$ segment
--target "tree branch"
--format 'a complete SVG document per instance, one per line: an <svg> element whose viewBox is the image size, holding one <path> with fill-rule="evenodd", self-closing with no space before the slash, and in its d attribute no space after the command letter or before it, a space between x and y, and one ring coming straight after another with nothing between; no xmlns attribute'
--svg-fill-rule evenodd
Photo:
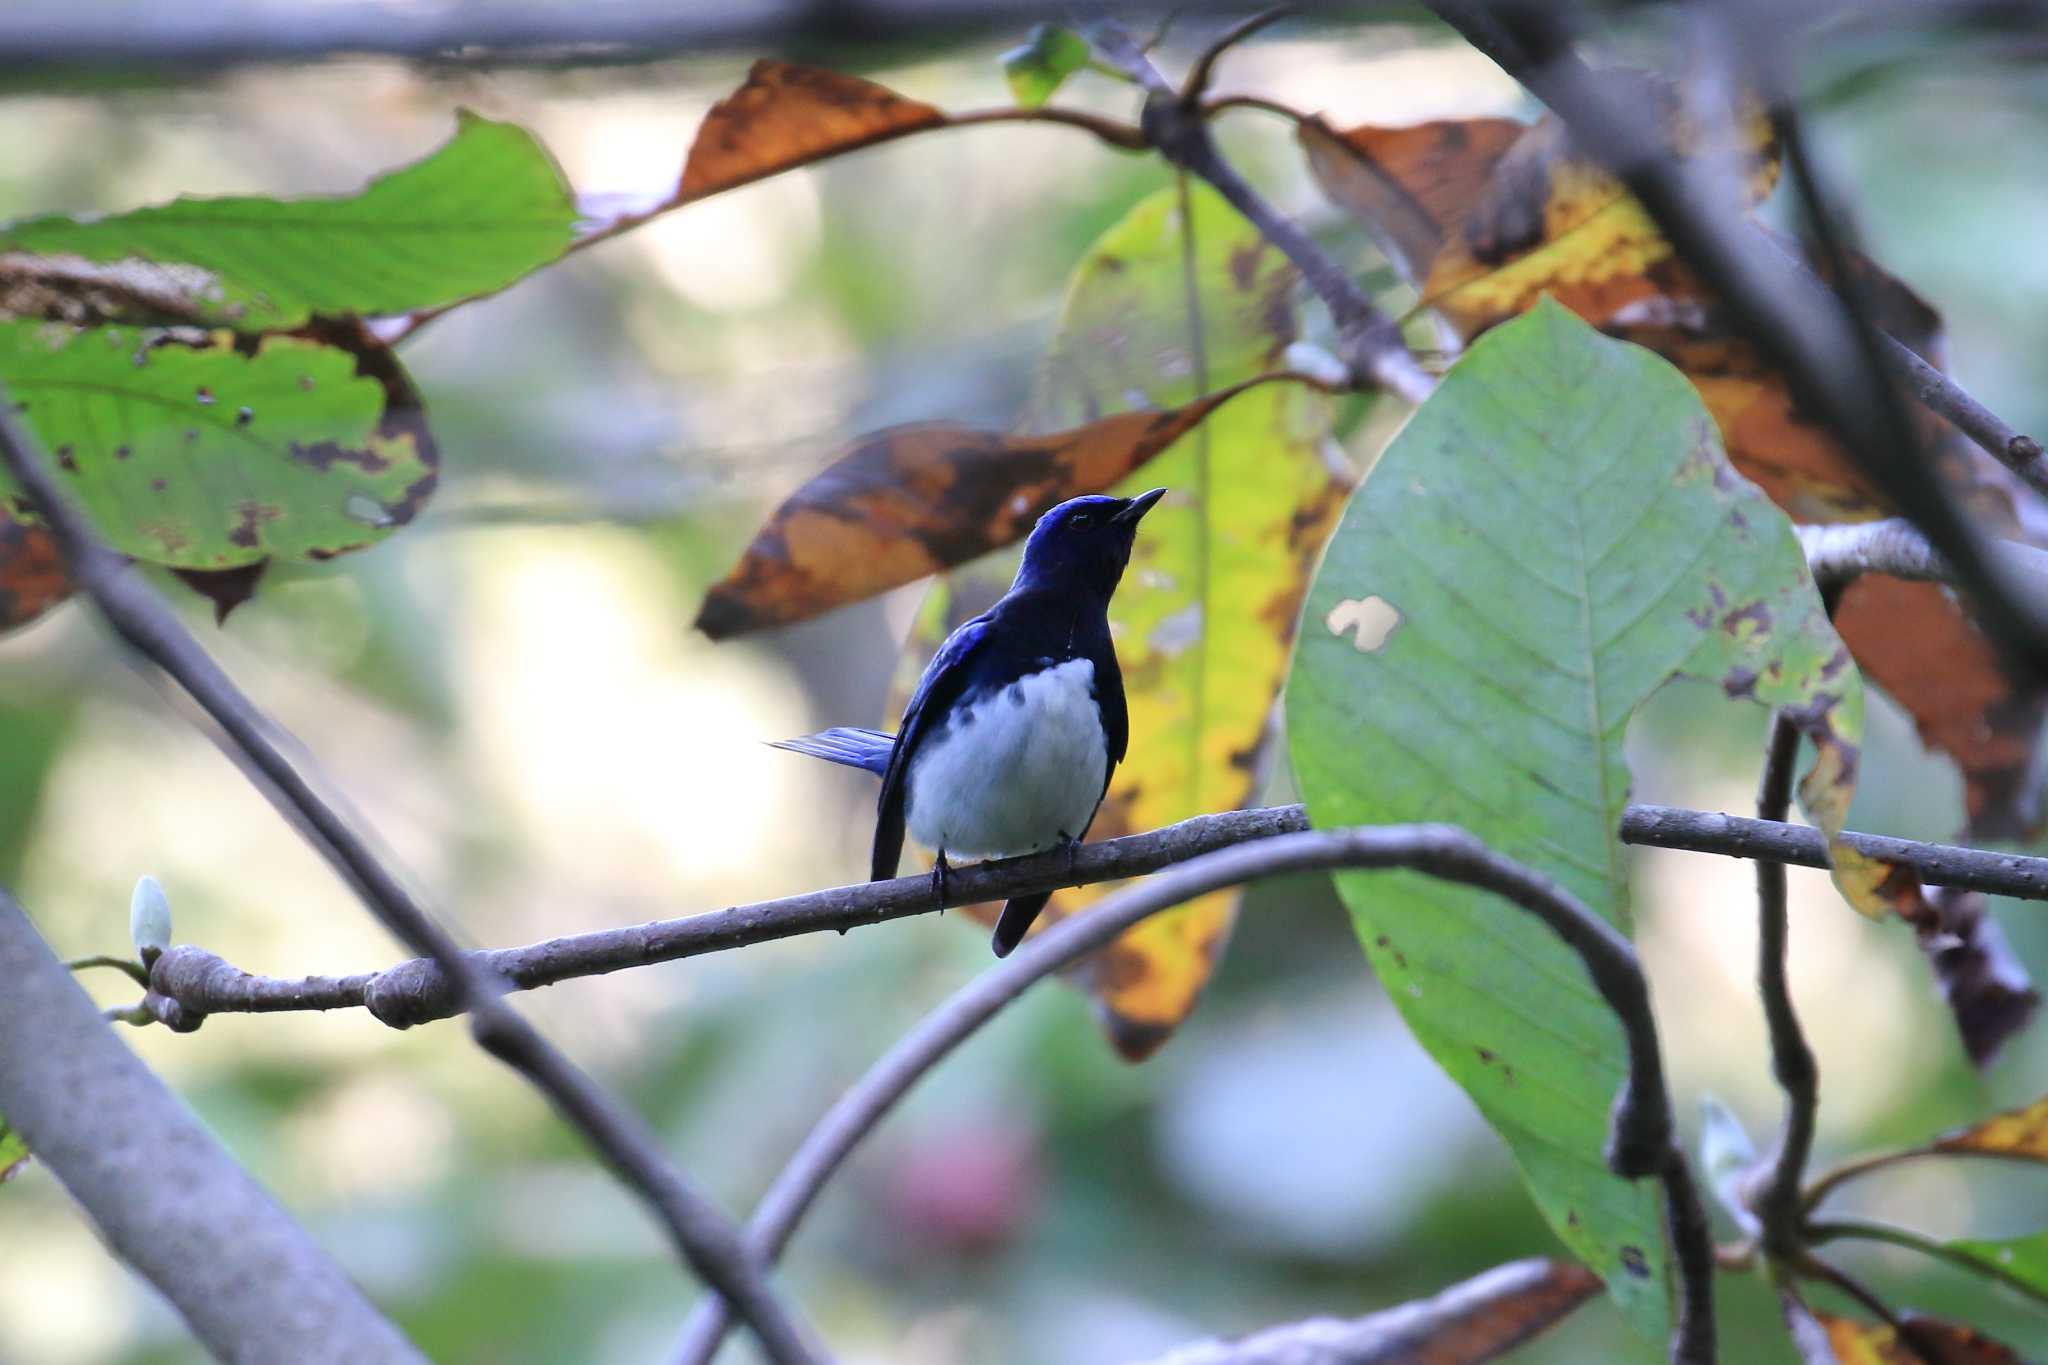
<svg viewBox="0 0 2048 1365"><path fill-rule="evenodd" d="M794 1318L773 1294L760 1267L744 1253L735 1225L667 1162L651 1129L570 1062L503 1001L504 984L428 917L346 821L321 798L270 737L281 730L256 709L125 560L98 543L83 516L67 501L42 463L5 390L0 388L0 460L49 527L73 581L87 594L122 641L179 685L219 725L236 755L257 775L267 797L328 861L386 928L410 947L433 958L450 982L478 1044L531 1082L612 1166L663 1224L678 1252L706 1281L733 1297L776 1365L802 1365L817 1358Z"/></svg>
<svg viewBox="0 0 2048 1365"><path fill-rule="evenodd" d="M425 1364L425 1358L233 1158L168 1088L118 1039L12 898L0 894L0 1111L86 1213L109 1246L171 1302L203 1345L221 1360L274 1360L319 1365L366 1361Z"/></svg>
<svg viewBox="0 0 2048 1365"><path fill-rule="evenodd" d="M1576 1264L1537 1257L1500 1265L1431 1296L1350 1320L1323 1318L1269 1328L1232 1341L1212 1340L1187 1344L1153 1360L1149 1365L1408 1365L1437 1358L1430 1349L1443 1337L1455 1337L1460 1362L1490 1359L1538 1336L1599 1290L1600 1279Z"/></svg>
<svg viewBox="0 0 2048 1365"><path fill-rule="evenodd" d="M1573 950L1624 1029L1630 1073L1615 1101L1606 1156L1611 1169L1628 1179L1656 1176L1664 1183L1684 1286L1682 1319L1672 1357L1687 1364L1712 1361L1712 1316L1697 1313L1711 1302L1712 1250L1706 1219L1676 1140L1648 990L1633 947L1613 926L1547 878L1493 852L1466 831L1438 824L1291 833L1202 855L1122 892L1026 941L1018 952L967 984L896 1043L821 1119L765 1195L748 1227L748 1247L765 1261L777 1257L813 1199L851 1151L921 1078L992 1016L1038 981L1094 952L1143 919L1200 895L1269 875L1310 870L1407 868L1493 892L1540 919ZM712 1357L726 1330L724 1306L712 1299L700 1307L685 1330L677 1359L701 1365Z"/></svg>
<svg viewBox="0 0 2048 1365"><path fill-rule="evenodd" d="M530 945L471 953L483 969L520 991L817 932L841 931L937 911L926 876L912 876L833 888L639 925L558 937ZM167 949L150 972L151 999L175 1005L190 1024L208 1015L368 1008L381 1022L400 1028L450 1017L459 1011L446 975L432 958L412 959L375 973L284 978L249 975L201 947L180 944ZM1202 816L1157 830L1079 846L1070 869L1060 852L955 867L948 880L947 908L1144 875L1214 850L1308 829L1304 808L1293 805ZM1827 841L1812 827L1671 807L1637 805L1627 808L1619 833L1626 843L1826 869ZM2021 899L2048 900L2048 859L1852 832L1842 838L1860 852L1910 867L1927 883L1981 890Z"/></svg>
<svg viewBox="0 0 2048 1365"><path fill-rule="evenodd" d="M1337 332L1337 352L1359 384L1370 383L1419 405L1436 384L1410 354L1396 322L1380 311L1349 273L1292 220L1271 206L1219 153L1210 134L1207 117L1197 99L1174 89L1126 30L1113 23L1100 24L1094 32L1094 43L1105 59L1137 81L1147 92L1139 126L1167 162L1208 182L1291 261L1328 308Z"/></svg>
<svg viewBox="0 0 2048 1365"><path fill-rule="evenodd" d="M1800 1187L1815 1135L1819 1081L1816 1061L1798 1017L1787 975L1788 918L1786 873L1781 863L1757 863L1759 918L1758 943L1758 984L1771 1042L1773 1074L1786 1095L1786 1118L1769 1179L1755 1201L1764 1251L1777 1258L1791 1253L1801 1245ZM1791 717L1780 710L1773 717L1757 803L1759 818L1782 823L1789 811L1801 731Z"/></svg>

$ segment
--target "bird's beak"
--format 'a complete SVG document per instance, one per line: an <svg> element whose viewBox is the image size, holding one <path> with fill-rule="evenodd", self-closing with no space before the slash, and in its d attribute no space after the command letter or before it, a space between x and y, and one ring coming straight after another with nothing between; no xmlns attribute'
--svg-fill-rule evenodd
<svg viewBox="0 0 2048 1365"><path fill-rule="evenodd" d="M1168 491L1164 487L1151 490L1129 500L1126 506L1114 514L1110 519L1113 524L1133 525L1143 517Z"/></svg>

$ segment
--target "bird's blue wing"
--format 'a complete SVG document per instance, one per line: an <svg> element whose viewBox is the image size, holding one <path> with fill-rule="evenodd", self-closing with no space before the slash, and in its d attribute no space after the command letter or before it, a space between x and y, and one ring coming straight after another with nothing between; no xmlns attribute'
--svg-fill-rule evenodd
<svg viewBox="0 0 2048 1365"><path fill-rule="evenodd" d="M871 880L886 880L897 875L906 823L905 788L909 765L930 724L940 720L964 692L972 675L975 655L985 643L992 613L985 613L966 622L949 636L927 667L905 711L883 778L871 864Z"/></svg>

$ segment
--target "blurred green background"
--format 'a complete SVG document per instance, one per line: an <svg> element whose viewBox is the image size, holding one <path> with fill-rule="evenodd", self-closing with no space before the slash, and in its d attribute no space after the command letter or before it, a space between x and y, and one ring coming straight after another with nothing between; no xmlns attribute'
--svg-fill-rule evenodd
<svg viewBox="0 0 2048 1365"><path fill-rule="evenodd" d="M295 733L438 913L489 946L691 912L860 878L870 829L869 781L761 745L825 723L876 724L917 588L774 636L714 647L688 628L699 599L769 509L852 434L915 417L1007 423L1026 392L1071 264L1094 236L1166 179L1160 167L1060 129L1002 126L918 137L700 203L439 322L407 346L447 461L441 490L418 525L371 552L281 572L220 631L182 604L233 674ZM1147 1065L1115 1061L1076 993L1042 987L937 1072L829 1190L788 1255L786 1281L848 1362L1114 1362L1313 1313L1358 1315L1555 1244L1472 1108L1404 1034L1321 880L1257 888L1197 1016ZM447 1023L395 1034L363 1015L219 1017L191 1037L147 1029L131 1040L438 1361L658 1361L696 1296L649 1223L533 1095ZM402 955L171 700L129 670L86 613L68 606L0 646L0 871L61 953L125 952L128 889L148 872L169 890L179 937L269 975L366 971ZM755 53L639 65L497 72L351 60L158 82L47 79L0 99L0 215L119 209L184 193L337 192L437 146L465 106L536 130L581 191L648 191L673 179L697 121ZM986 963L985 934L949 915L552 987L521 1002L541 1026L650 1115L685 1169L743 1212L826 1104L919 1015ZM1948 45L1845 57L1812 124L1877 256L1946 312L1958 375L2021 430L2048 428L2047 186L2027 150L2048 143L2048 69ZM1795 873L1794 984L1823 1067L1821 1160L1918 1136L2039 1095L2048 1067L2039 1029L1981 1079L1969 1071L1907 931L1859 920L1817 874ZM1754 998L1751 870L1744 864L1662 852L1638 858L1638 911L1682 1112L1711 1090L1766 1136L1778 1115ZM0 1193L0 1359L54 1365L198 1360L170 1313L101 1248L47 1172L33 1164ZM1531 110L1493 66L1432 31L1388 25L1263 38L1228 59L1221 88L1264 92L1346 124ZM1640 798L1741 811L1750 803L1764 716L1702 688L1658 700L1630 738ZM2048 1178L1932 1162L1854 1188L1841 1205L1945 1234L2016 1235L2048 1224ZM1945 838L1961 823L1958 782L1879 704L1854 825ZM930 48L808 47L802 53L954 110L1007 103L993 42ZM1968 1315L2023 1348L2048 1342L2039 1312L1881 1248L1842 1256L1904 1305ZM1368 266L1362 245L1318 199L1278 121L1233 115L1223 140L1257 182ZM1598 1301L1516 1361L1577 1363L1645 1355ZM1789 1361L1760 1283L1723 1277L1728 1361ZM2002 907L2006 926L2038 978L2048 974L2047 910ZM1086 76L1061 98L1129 115L1125 92ZM1174 70L1215 26L1190 20L1161 53ZM85 978L107 1004L126 998L116 977ZM1362 458L1387 424L1364 422L1351 439Z"/></svg>

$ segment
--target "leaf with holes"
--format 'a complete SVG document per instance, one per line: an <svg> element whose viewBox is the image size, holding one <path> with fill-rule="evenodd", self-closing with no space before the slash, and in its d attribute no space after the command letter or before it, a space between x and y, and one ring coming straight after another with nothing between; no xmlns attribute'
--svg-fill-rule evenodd
<svg viewBox="0 0 2048 1365"><path fill-rule="evenodd" d="M265 337L250 350L230 343L228 336L191 346L116 326L79 330L28 322L0 322L0 376L43 445L61 482L111 546L136 558L180 569L223 571L279 558L325 558L375 542L412 520L435 485L437 459L417 397L395 357L353 328L333 326L320 334ZM13 487L0 475L0 494Z"/></svg>
<svg viewBox="0 0 2048 1365"><path fill-rule="evenodd" d="M265 331L299 326L314 314L386 314L428 308L500 289L559 256L574 237L578 214L570 191L548 153L529 132L464 112L452 139L429 157L377 179L357 194L285 200L265 197L192 198L91 220L51 216L0 227L0 250L55 261L0 256L0 282L12 271L68 273L82 288L134 291L133 310L151 304L240 330Z"/></svg>
<svg viewBox="0 0 2048 1365"><path fill-rule="evenodd" d="M1243 804L1257 791L1261 746L1286 668L1293 625L1310 572L1349 486L1323 459L1331 408L1324 395L1298 385L1269 383L1232 401L1149 465L1124 490L1165 484L1170 495L1146 517L1110 613L1126 687L1132 738L1089 837L1112 837ZM1200 374L1216 389L1273 369L1295 336L1293 267L1213 191L1197 186L1191 194L1192 222L1184 225L1175 189L1148 196L1094 244L1076 271L1030 412L1033 424L1058 424L1144 402L1170 407L1194 401ZM1139 925L1094 959L1086 972L1113 1040L1126 1057L1139 1058L1159 1046L1191 1008L1214 966L1239 898L1222 892ZM1088 887L1058 892L1042 922L1086 909L1114 887ZM1199 357L1188 318L1183 229L1193 231L1193 280L1199 303Z"/></svg>
<svg viewBox="0 0 2048 1365"><path fill-rule="evenodd" d="M1816 823L1836 834L1853 784L1862 706L1860 680L1828 623L1789 523L1724 461L1707 415L1682 375L1648 352L1604 337L1549 301L1478 342L1391 444L1350 506L1315 579L1285 703L1295 773L1315 826L1450 821L1549 875L1620 927L1630 922L1625 854L1616 834L1628 793L1623 734L1636 707L1674 675L1711 679L1730 695L1789 709L1818 747L1801 789ZM1471 1095L1511 1148L1537 1203L1568 1246L1601 1274L1632 1323L1658 1341L1668 1327L1670 1274L1658 1190L1610 1176L1602 1158L1609 1109L1627 1071L1621 1032L1575 957L1539 923L1496 898L1413 874L1341 874L1336 880L1379 977L1425 1047Z"/></svg>
<svg viewBox="0 0 2048 1365"><path fill-rule="evenodd" d="M1249 383L1168 409L1122 413L1044 435L1007 435L944 422L912 424L867 435L779 506L727 576L710 590L695 624L714 640L793 623L915 581L1024 538L1040 515L1067 498L1104 490L1146 463L1248 387Z"/></svg>

